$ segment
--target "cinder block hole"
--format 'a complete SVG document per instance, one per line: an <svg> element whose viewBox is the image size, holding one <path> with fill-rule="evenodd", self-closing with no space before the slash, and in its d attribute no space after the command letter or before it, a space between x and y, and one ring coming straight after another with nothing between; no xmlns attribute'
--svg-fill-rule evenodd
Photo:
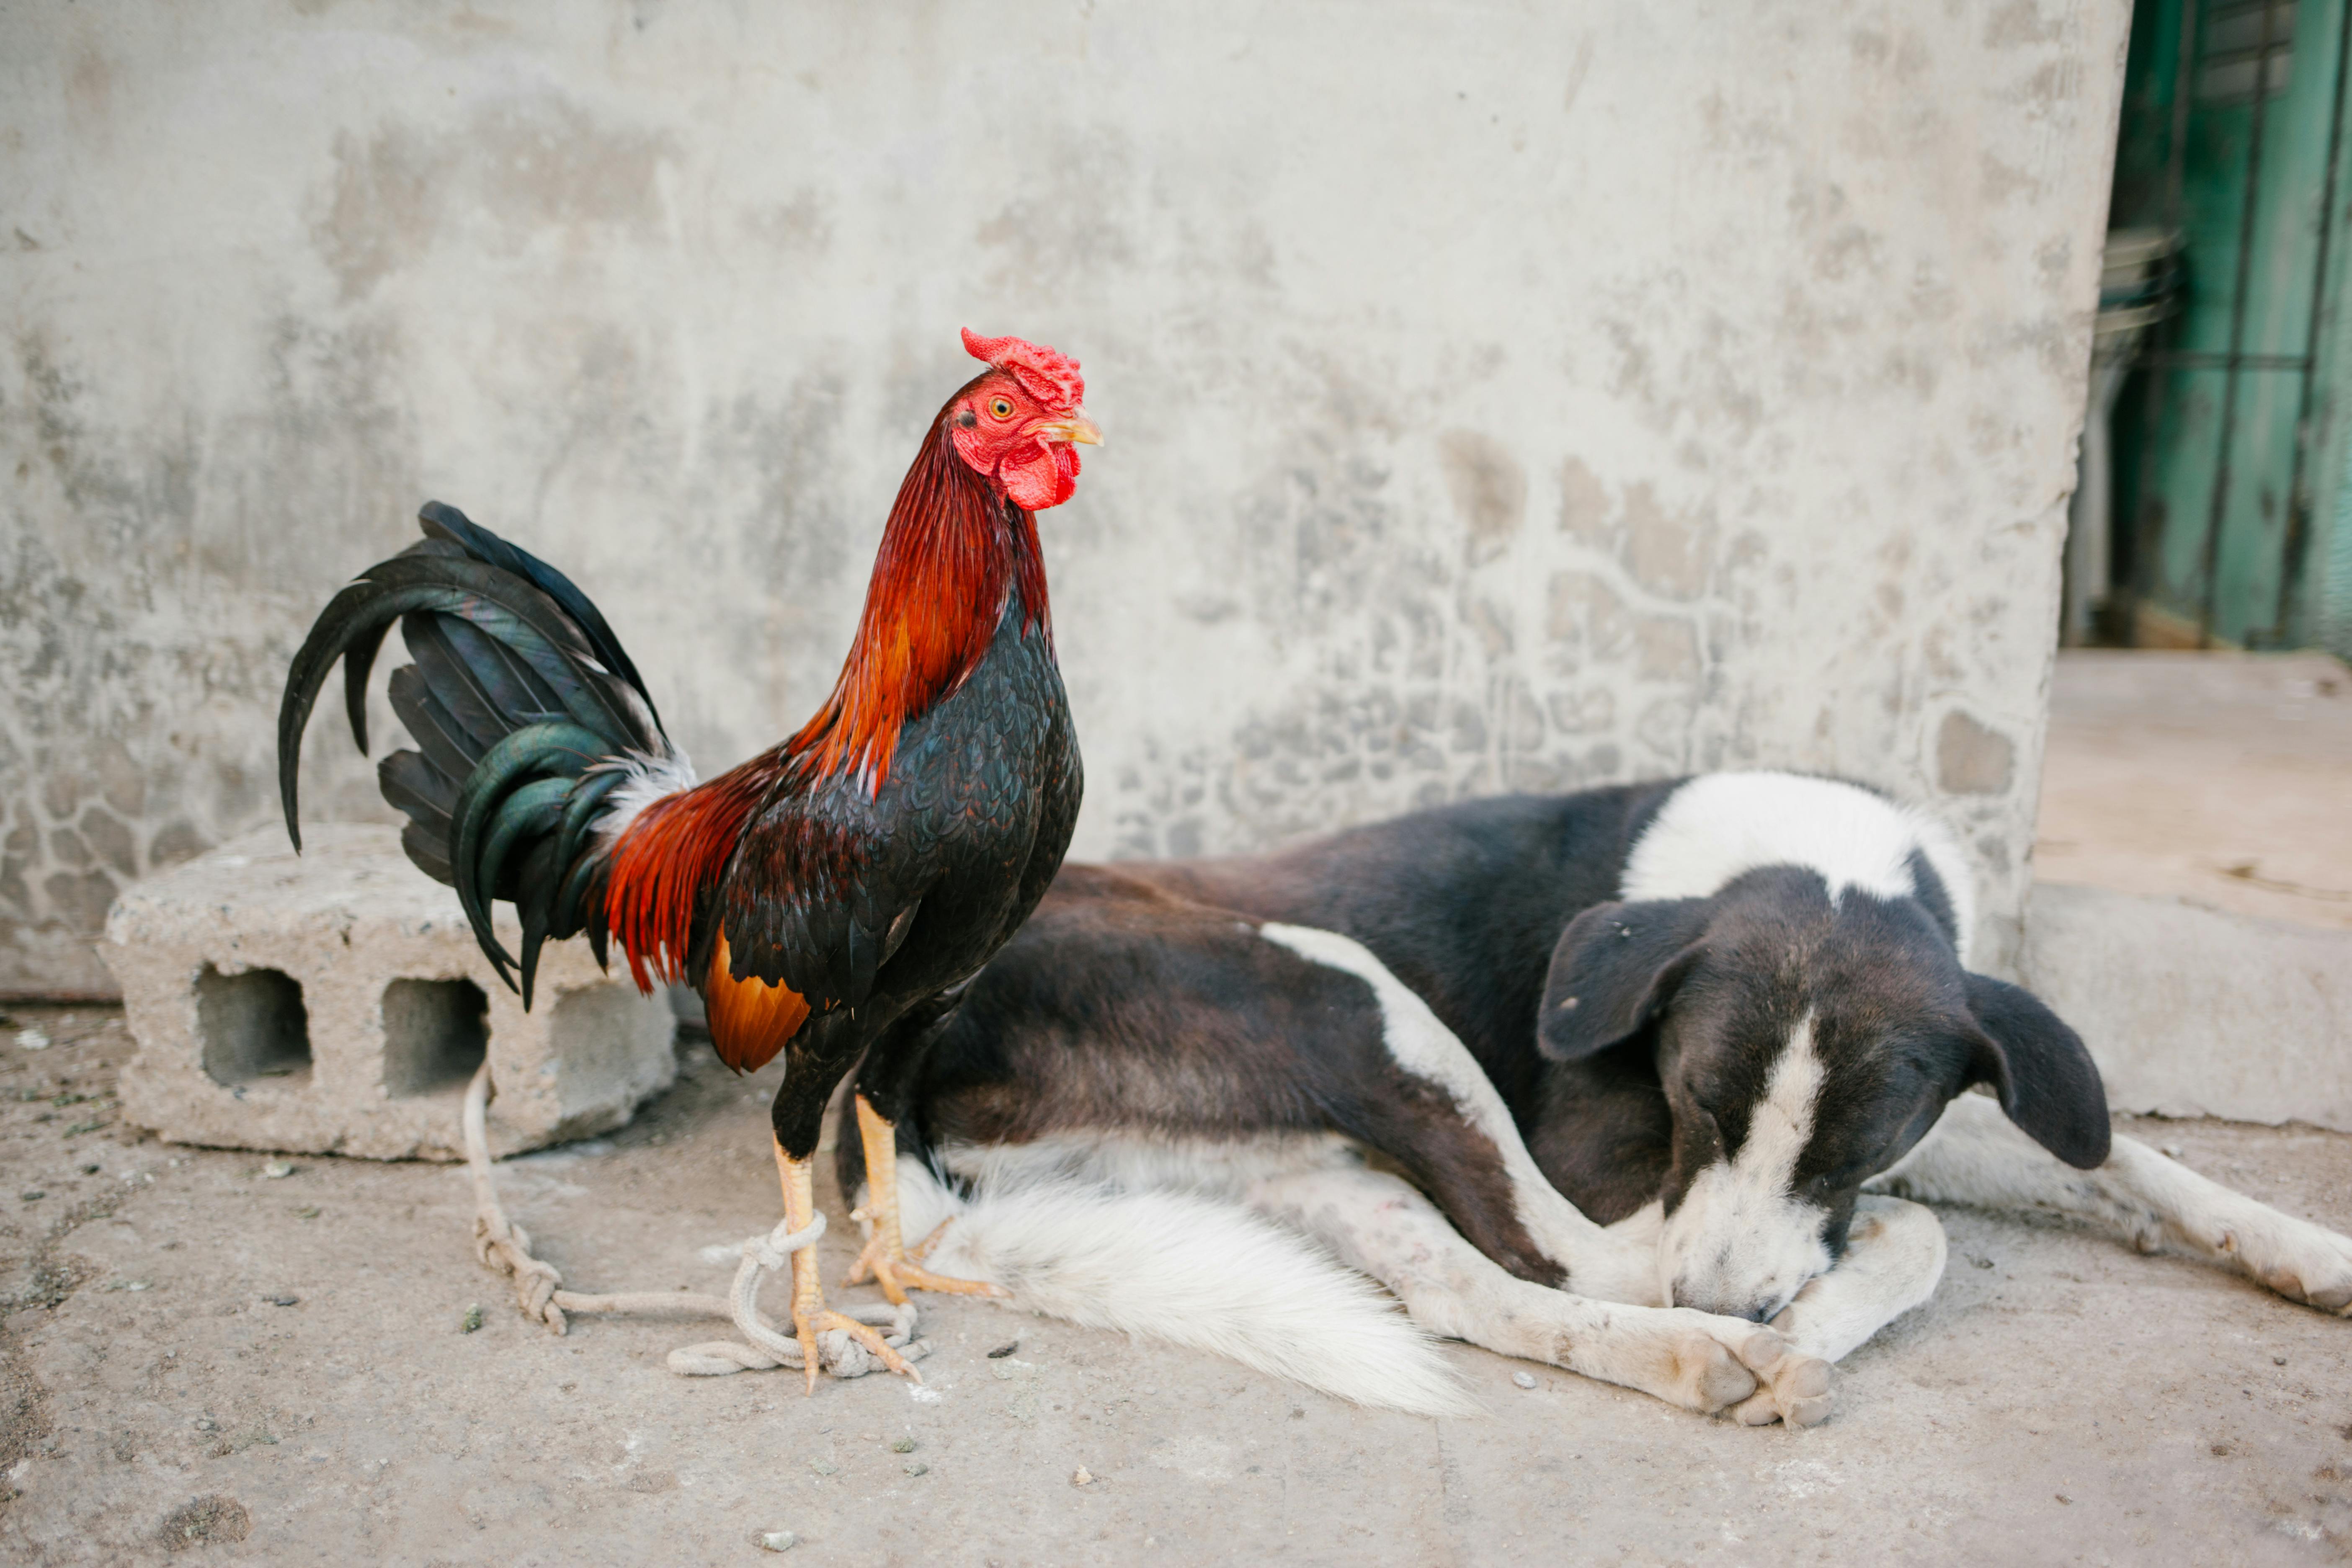
<svg viewBox="0 0 2352 1568"><path fill-rule="evenodd" d="M197 976L195 986L203 1068L215 1081L227 1087L273 1080L308 1080L312 1064L301 985L285 973L264 968L224 974L208 963Z"/></svg>
<svg viewBox="0 0 2352 1568"><path fill-rule="evenodd" d="M468 980L434 981L403 978L387 984L381 1005L384 1027L383 1082L390 1096L402 1099L464 1086L484 1060L487 1047L487 998L479 986Z"/></svg>

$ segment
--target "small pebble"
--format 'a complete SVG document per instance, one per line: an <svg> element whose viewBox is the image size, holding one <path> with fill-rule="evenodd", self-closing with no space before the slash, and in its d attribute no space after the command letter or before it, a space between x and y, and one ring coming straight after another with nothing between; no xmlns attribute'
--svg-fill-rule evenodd
<svg viewBox="0 0 2352 1568"><path fill-rule="evenodd" d="M1533 1390L1537 1385L1537 1380L1534 1375L1524 1371L1512 1373L1512 1382L1521 1389Z"/></svg>
<svg viewBox="0 0 2352 1568"><path fill-rule="evenodd" d="M2063 1505L2071 1505L2072 1499L2063 1493L2053 1494L2056 1501Z"/></svg>
<svg viewBox="0 0 2352 1568"><path fill-rule="evenodd" d="M461 1319L460 1329L461 1332L469 1334L478 1331L483 1325L483 1313L478 1302L468 1306Z"/></svg>
<svg viewBox="0 0 2352 1568"><path fill-rule="evenodd" d="M2168 1144L2161 1146L2160 1152L2169 1158L2177 1160L2182 1157L2183 1151L2182 1146L2176 1144Z"/></svg>
<svg viewBox="0 0 2352 1568"><path fill-rule="evenodd" d="M832 1461L820 1458L810 1460L810 1468L818 1476L830 1476L837 1473L839 1467Z"/></svg>
<svg viewBox="0 0 2352 1568"><path fill-rule="evenodd" d="M307 1219L313 1219L320 1216L321 1211L317 1205L304 1205L292 1208L289 1212L299 1218Z"/></svg>
<svg viewBox="0 0 2352 1568"><path fill-rule="evenodd" d="M16 1037L16 1043L19 1047L26 1050L37 1051L47 1048L52 1042L45 1033L36 1027L20 1030Z"/></svg>
<svg viewBox="0 0 2352 1568"><path fill-rule="evenodd" d="M263 1299L269 1304L280 1307L289 1307L299 1304L299 1298L293 1294L289 1293L268 1297Z"/></svg>
<svg viewBox="0 0 2352 1568"><path fill-rule="evenodd" d="M928 1473L928 1465L920 1461L911 1461L904 1467L905 1473L910 1477L919 1477Z"/></svg>
<svg viewBox="0 0 2352 1568"><path fill-rule="evenodd" d="M790 1531L776 1531L762 1533L759 1538L760 1544L769 1552L781 1552L792 1549L797 1542L797 1536Z"/></svg>
<svg viewBox="0 0 2352 1568"><path fill-rule="evenodd" d="M1085 1487L1093 1484L1096 1479L1087 1468L1081 1467L1074 1472L1071 1479L1073 1486Z"/></svg>
<svg viewBox="0 0 2352 1568"><path fill-rule="evenodd" d="M916 1440L910 1436L902 1436L891 1441L890 1447L892 1451L901 1454L907 1454L914 1452L918 1445Z"/></svg>
<svg viewBox="0 0 2352 1568"><path fill-rule="evenodd" d="M212 1432L217 1429L216 1424L211 1417L198 1417L193 1424L195 1429L207 1432Z"/></svg>
<svg viewBox="0 0 2352 1568"><path fill-rule="evenodd" d="M264 1165L260 1173L266 1179L282 1179L294 1173L295 1167L289 1163L278 1161L272 1161Z"/></svg>
<svg viewBox="0 0 2352 1568"><path fill-rule="evenodd" d="M2287 1358L2284 1356L2273 1356L2274 1365L2284 1366L2287 1364Z"/></svg>
<svg viewBox="0 0 2352 1568"><path fill-rule="evenodd" d="M20 1200L26 1202L34 1202L41 1200L47 1195L44 1190L37 1189L29 1189L20 1194Z"/></svg>
<svg viewBox="0 0 2352 1568"><path fill-rule="evenodd" d="M1019 1349L1019 1341L1015 1340L1005 1343L985 1352L988 1359L1000 1360L1013 1354Z"/></svg>
<svg viewBox="0 0 2352 1568"><path fill-rule="evenodd" d="M94 1175L100 1173L101 1166L96 1163L88 1163L80 1167L81 1173L88 1175Z"/></svg>

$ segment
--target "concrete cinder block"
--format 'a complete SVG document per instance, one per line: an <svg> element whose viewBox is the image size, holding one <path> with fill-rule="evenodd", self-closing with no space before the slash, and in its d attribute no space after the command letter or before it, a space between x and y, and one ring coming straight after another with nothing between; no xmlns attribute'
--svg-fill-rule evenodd
<svg viewBox="0 0 2352 1568"><path fill-rule="evenodd" d="M2195 906L2179 900L2067 884L2036 883L2029 896L2019 977L2081 1033L2101 1068L2113 1106L2137 1112L2277 1124L2293 1120L2352 1132L2352 931L2284 923Z"/></svg>
<svg viewBox="0 0 2352 1568"><path fill-rule="evenodd" d="M110 910L102 952L120 982L138 1051L120 1079L124 1114L176 1142L390 1158L461 1158L458 1121L464 1087L488 1050L497 1092L488 1118L491 1151L500 1155L624 1126L640 1103L675 1079L674 1018L666 1001L600 972L583 941L549 944L539 965L534 1009L528 1014L481 955L455 893L411 866L390 826L321 825L306 829L306 851L298 858L278 829L254 833L125 892ZM511 909L499 905L499 931L510 952L520 948Z"/></svg>

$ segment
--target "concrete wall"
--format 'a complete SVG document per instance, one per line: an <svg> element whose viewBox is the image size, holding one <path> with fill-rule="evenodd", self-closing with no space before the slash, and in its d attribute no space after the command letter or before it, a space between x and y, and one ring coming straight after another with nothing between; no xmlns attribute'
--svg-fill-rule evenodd
<svg viewBox="0 0 2352 1568"><path fill-rule="evenodd" d="M1423 5L434 5L230 1L0 9L0 988L103 986L85 945L119 886L269 818L272 714L288 655L340 581L409 540L415 503L440 497L558 561L605 605L694 754L723 764L772 740L821 700L849 633L883 512L926 416L967 372L955 329L1027 334L1081 357L1109 444L1045 531L1063 654L1091 771L1078 852L1094 857L1238 848L1452 796L1761 763L1845 771L1946 806L1980 860L1997 952L2021 901L2127 7L2111 3ZM319 816L378 816L368 771L329 721L315 728L309 802Z"/></svg>

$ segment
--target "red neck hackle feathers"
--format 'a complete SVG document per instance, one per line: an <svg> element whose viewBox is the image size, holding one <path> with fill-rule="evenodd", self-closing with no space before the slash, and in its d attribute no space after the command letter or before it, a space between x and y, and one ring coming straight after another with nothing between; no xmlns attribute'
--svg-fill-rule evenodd
<svg viewBox="0 0 2352 1568"><path fill-rule="evenodd" d="M875 792L888 774L901 728L968 676L990 647L1009 591L1017 584L1024 605L1024 629L1042 626L1050 640L1050 613L1034 517L1004 501L996 484L961 458L951 440L955 409L971 389L968 387L941 412L929 439L905 478L884 533L856 638L833 692L822 709L785 745L804 771L818 777L856 771Z"/></svg>
<svg viewBox="0 0 2352 1568"><path fill-rule="evenodd" d="M1009 499L1000 460L977 460L956 437L972 433L966 411L1000 395L1021 405L1014 424L1076 414L1085 387L1075 361L1017 339L978 339L965 332L966 346L993 367L959 391L940 412L898 492L887 524L853 646L827 702L792 739L716 779L648 805L615 845L606 899L606 920L641 989L650 989L650 973L671 982L705 978L686 973L698 901L723 873L752 817L777 789L854 773L871 795L887 779L902 728L963 680L987 654L1011 591L1022 596L1023 628L1052 637L1047 591L1034 516ZM1064 499L1077 465L1066 442L1043 447Z"/></svg>

